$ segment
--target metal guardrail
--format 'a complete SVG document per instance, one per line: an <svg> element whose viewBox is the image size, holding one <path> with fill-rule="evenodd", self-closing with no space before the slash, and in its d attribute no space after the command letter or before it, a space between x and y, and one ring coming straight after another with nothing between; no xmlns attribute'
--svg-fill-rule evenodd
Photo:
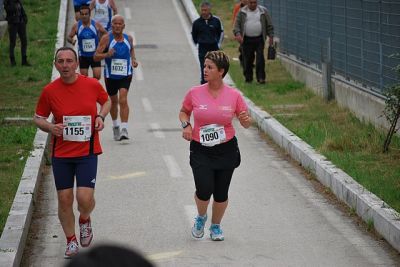
<svg viewBox="0 0 400 267"><path fill-rule="evenodd" d="M321 70L321 45L329 39L331 40L332 74L343 76L345 80L358 82L367 89L381 95L387 87L400 82L395 70L396 66L400 65L400 57L395 55L400 52L400 0L282 0L278 1L268 0L260 0L259 3L267 7L271 14L275 28L275 35L280 37L279 51L289 55L295 55L297 59L307 64L315 64Z"/></svg>

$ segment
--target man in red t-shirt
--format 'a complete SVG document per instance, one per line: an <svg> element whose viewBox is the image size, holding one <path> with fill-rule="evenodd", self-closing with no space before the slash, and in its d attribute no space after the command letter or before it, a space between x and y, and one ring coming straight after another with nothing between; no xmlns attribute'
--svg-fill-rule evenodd
<svg viewBox="0 0 400 267"><path fill-rule="evenodd" d="M97 80L76 73L78 62L76 53L72 48L62 47L56 51L54 64L61 77L44 87L38 102L34 118L35 124L42 130L52 134L53 138L52 145L52 159L53 171L58 197L58 213L60 221L67 239L67 247L64 257L69 258L78 253L78 242L75 235L75 218L73 210L74 195L73 191L75 176L77 185L76 196L78 202L80 233L80 242L83 247L89 246L93 237L90 215L95 205L94 192L97 170L97 155L102 153L98 132L104 128L104 120L111 107L111 102L106 91ZM51 113L54 117L54 123L46 121ZM101 107L98 113L98 103Z"/></svg>

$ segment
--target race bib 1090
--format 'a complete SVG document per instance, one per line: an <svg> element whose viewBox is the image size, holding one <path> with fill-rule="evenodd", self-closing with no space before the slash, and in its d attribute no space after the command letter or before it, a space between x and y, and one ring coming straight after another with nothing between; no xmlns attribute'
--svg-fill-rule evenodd
<svg viewBox="0 0 400 267"><path fill-rule="evenodd" d="M200 143L205 146L213 146L221 143L225 141L226 140L226 136L224 126L219 125L215 124L212 124L201 127L200 128Z"/></svg>

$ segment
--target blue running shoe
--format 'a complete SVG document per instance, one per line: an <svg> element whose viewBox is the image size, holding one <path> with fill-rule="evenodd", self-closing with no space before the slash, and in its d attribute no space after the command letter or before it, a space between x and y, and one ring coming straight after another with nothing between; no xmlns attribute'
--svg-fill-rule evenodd
<svg viewBox="0 0 400 267"><path fill-rule="evenodd" d="M220 224L211 224L210 229L209 227L210 232L210 236L213 241L222 241L224 240L224 236L222 230L220 226Z"/></svg>
<svg viewBox="0 0 400 267"><path fill-rule="evenodd" d="M191 231L194 238L202 238L204 235L204 231L205 223L207 219L207 214L203 216L197 215L195 219L194 224Z"/></svg>

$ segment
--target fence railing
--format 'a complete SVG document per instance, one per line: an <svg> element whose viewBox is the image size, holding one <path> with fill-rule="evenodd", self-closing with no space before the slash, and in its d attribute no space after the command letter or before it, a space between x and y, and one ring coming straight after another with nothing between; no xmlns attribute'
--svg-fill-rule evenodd
<svg viewBox="0 0 400 267"><path fill-rule="evenodd" d="M343 77L347 80L353 80L369 90L382 94L387 87L400 81L395 70L396 66L400 65L400 57L396 54L400 54L400 0L271 0L260 0L259 3L267 7L271 14L275 29L275 35L280 37L279 52L297 56L298 60L308 64L317 66L321 70L321 47L329 38L331 41L332 73Z"/></svg>

